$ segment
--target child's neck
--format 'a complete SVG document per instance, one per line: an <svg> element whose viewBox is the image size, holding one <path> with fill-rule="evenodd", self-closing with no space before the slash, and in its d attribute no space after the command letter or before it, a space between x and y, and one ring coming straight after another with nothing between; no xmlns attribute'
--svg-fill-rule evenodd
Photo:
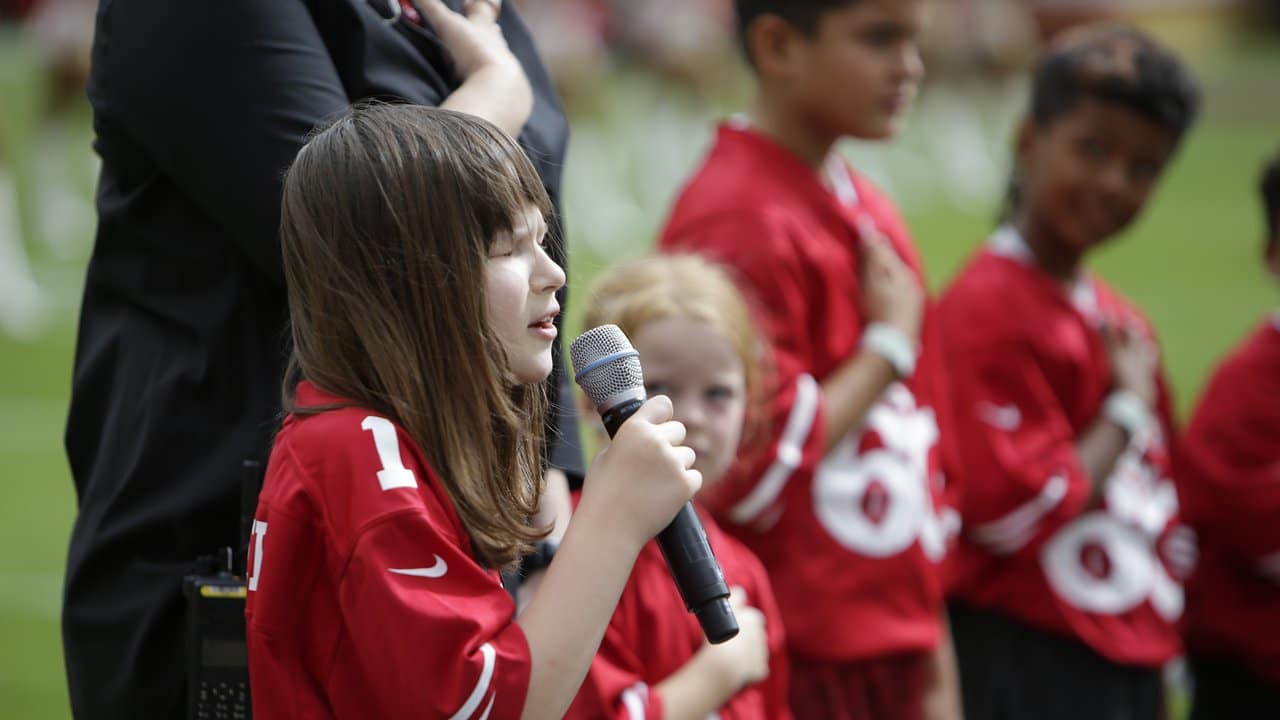
<svg viewBox="0 0 1280 720"><path fill-rule="evenodd" d="M1013 217L1013 224L1023 239L1032 255L1036 266L1069 289L1079 279L1083 257L1081 253L1070 248L1066 243L1057 241L1048 230L1038 223L1025 212L1021 212Z"/></svg>
<svg viewBox="0 0 1280 720"><path fill-rule="evenodd" d="M761 94L756 100L749 114L752 125L757 131L774 140L800 158L803 163L816 172L819 172L838 136L815 132L813 126L795 112L787 112L781 103L771 103L765 95Z"/></svg>

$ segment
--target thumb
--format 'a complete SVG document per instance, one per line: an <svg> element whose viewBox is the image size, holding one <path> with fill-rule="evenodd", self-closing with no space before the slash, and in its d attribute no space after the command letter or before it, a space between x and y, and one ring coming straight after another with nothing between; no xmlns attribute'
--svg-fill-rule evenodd
<svg viewBox="0 0 1280 720"><path fill-rule="evenodd" d="M672 420L674 413L674 408L671 399L663 394L648 399L636 412L634 416L655 424L660 424Z"/></svg>
<svg viewBox="0 0 1280 720"><path fill-rule="evenodd" d="M863 247L875 247L886 248L888 243L887 237L879 229L871 218L864 214L859 214L855 220L858 232L860 242Z"/></svg>

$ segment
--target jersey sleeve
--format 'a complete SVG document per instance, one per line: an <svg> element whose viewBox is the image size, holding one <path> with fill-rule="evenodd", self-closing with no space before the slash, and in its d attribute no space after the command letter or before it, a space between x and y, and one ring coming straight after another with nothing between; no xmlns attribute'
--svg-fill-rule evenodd
<svg viewBox="0 0 1280 720"><path fill-rule="evenodd" d="M513 620L514 606L495 575L481 567L424 510L408 509L377 520L357 536L339 590L339 600L349 631L349 652L338 651L366 681L369 694L380 706L369 710L372 718L518 718L523 710L530 674L530 653L524 634Z"/></svg>
<svg viewBox="0 0 1280 720"><path fill-rule="evenodd" d="M1280 579L1280 501L1280 453L1274 445L1274 426L1264 414L1256 412L1256 385L1238 365L1225 365L1212 379L1189 426L1181 447L1180 497L1188 520L1199 530L1213 533L1215 539L1250 563L1263 563L1268 574ZM1272 397L1260 402L1275 402Z"/></svg>
<svg viewBox="0 0 1280 720"><path fill-rule="evenodd" d="M946 342L948 333L973 332L973 327L942 315L954 439L950 461L960 463L951 476L963 478L959 496L965 521L965 535L995 555L1014 555L1033 545L1080 512L1089 497L1091 482L1076 453L1074 431L1054 392L1030 341L1014 338L983 343Z"/></svg>
<svg viewBox="0 0 1280 720"><path fill-rule="evenodd" d="M724 479L699 497L719 516L737 524L751 524L761 519L774 506L793 474L809 472L823 459L824 407L819 384L810 372L814 338L807 326L809 296L805 274L785 219L761 213L755 216L740 214L711 216L677 235L664 238L664 252L697 252L725 265L738 283L769 343L765 396L757 426L765 429L756 438L746 437L737 464ZM744 245L754 249L743 253Z"/></svg>
<svg viewBox="0 0 1280 720"><path fill-rule="evenodd" d="M606 718L613 720L659 720L665 716L661 698L644 680L645 664L637 651L639 627L637 612L641 584L634 574L612 618L586 677L569 711L565 716L566 720L588 720Z"/></svg>

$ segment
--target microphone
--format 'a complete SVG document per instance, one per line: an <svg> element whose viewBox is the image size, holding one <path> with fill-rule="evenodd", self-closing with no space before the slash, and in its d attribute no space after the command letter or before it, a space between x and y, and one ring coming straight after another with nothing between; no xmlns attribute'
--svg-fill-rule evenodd
<svg viewBox="0 0 1280 720"><path fill-rule="evenodd" d="M657 535L658 542L687 610L696 616L707 640L713 644L725 642L738 634L739 627L729 602L730 593L719 565L711 549L701 522L690 503L686 503L667 527ZM570 352L576 372L575 380L596 408L611 439L621 426L647 399L639 356L624 333L615 325L602 325L582 333L571 345Z"/></svg>

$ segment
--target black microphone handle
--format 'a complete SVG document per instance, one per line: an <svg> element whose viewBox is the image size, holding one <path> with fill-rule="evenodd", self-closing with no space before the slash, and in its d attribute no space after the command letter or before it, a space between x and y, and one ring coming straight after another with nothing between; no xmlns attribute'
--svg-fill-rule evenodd
<svg viewBox="0 0 1280 720"><path fill-rule="evenodd" d="M729 602L729 590L721 569L711 549L702 524L691 504L686 503L667 527L658 534L657 539L671 574L688 611L695 614L708 641L713 644L725 642L738 634L739 627ZM645 398L626 400L601 414L608 436L613 437L621 426L644 402Z"/></svg>

